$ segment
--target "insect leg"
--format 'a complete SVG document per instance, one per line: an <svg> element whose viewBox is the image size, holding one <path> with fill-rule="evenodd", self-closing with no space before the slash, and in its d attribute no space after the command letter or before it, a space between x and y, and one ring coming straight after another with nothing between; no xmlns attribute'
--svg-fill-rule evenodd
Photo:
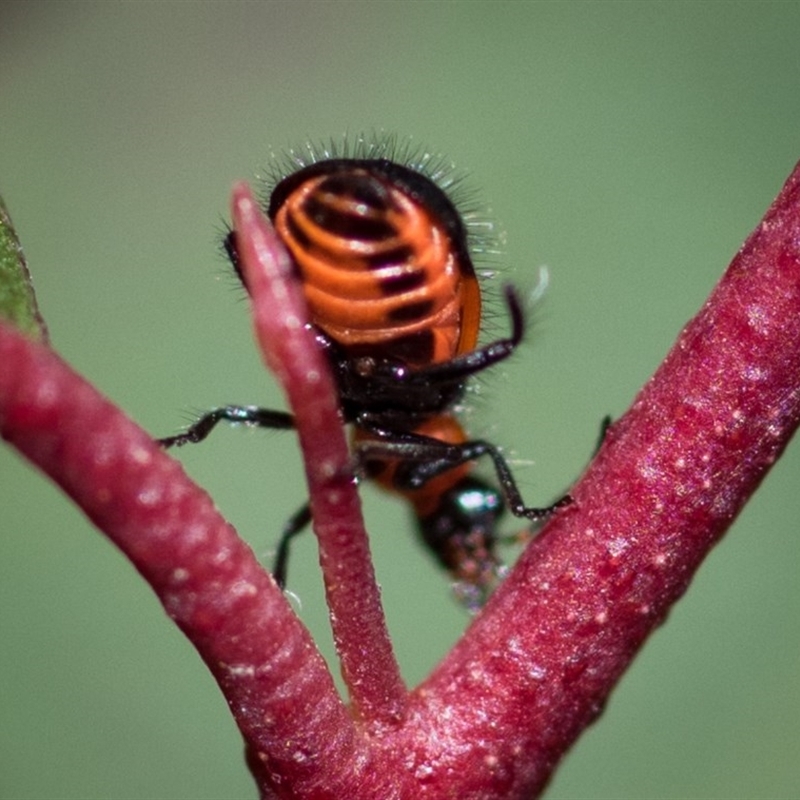
<svg viewBox="0 0 800 800"><path fill-rule="evenodd" d="M446 383L465 379L509 357L520 343L524 335L525 323L521 302L514 287L509 285L504 288L505 299L511 320L511 336L495 341L442 363L420 368L411 372L407 372L403 379L406 383Z"/></svg>
<svg viewBox="0 0 800 800"><path fill-rule="evenodd" d="M286 412L267 409L254 406L240 406L230 405L214 409L201 416L182 433L156 440L165 448L203 441L220 421L242 423L270 429L293 429L295 425L293 416ZM290 545L290 541L306 527L311 519L310 506L306 502L288 521L281 532L273 568L273 575L280 588L285 588Z"/></svg>
<svg viewBox="0 0 800 800"><path fill-rule="evenodd" d="M567 494L548 507L526 507L507 461L496 446L483 440L473 440L458 444L452 444L416 434L398 433L369 429L380 438L359 443L358 456L365 461L372 459L395 459L402 462L402 469L398 469L397 478L400 482L398 488L415 489L422 487L431 479L453 468L487 454L491 458L509 509L515 516L535 520L545 518L557 509L572 503L572 498Z"/></svg>
<svg viewBox="0 0 800 800"><path fill-rule="evenodd" d="M283 590L286 586L288 562L291 540L303 531L309 525L311 518L310 504L306 502L287 522L282 531L273 565L272 574L279 587Z"/></svg>
<svg viewBox="0 0 800 800"><path fill-rule="evenodd" d="M273 429L294 429L294 416L286 412L278 411L252 406L243 406L229 405L214 409L204 414L193 423L183 432L173 436L161 438L156 440L165 448L203 441L220 421L227 421L233 423L240 423Z"/></svg>

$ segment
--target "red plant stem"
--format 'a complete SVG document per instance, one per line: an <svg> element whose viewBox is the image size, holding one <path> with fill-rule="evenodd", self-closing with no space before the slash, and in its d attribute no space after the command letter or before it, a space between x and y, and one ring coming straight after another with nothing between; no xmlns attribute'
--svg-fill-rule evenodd
<svg viewBox="0 0 800 800"><path fill-rule="evenodd" d="M351 463L338 406L338 398L327 363L310 329L304 324L307 316L302 290L287 252L264 217L246 184L236 185L232 200L232 214L245 280L252 300L255 331L265 360L281 381L295 416L306 468L312 510L334 639L356 714L368 724L379 727L400 722L407 697L385 624Z"/></svg>
<svg viewBox="0 0 800 800"><path fill-rule="evenodd" d="M248 745L253 771L265 795L283 783L292 787L293 796L319 796L320 785L333 796L348 796L350 775L341 773L341 765L361 763L374 772L375 797L387 796L396 782L385 768L372 767L375 757L338 695L327 668L310 637L275 584L231 526L222 519L208 496L188 479L179 463L162 451L149 436L49 350L0 321L0 434L67 492L91 519L130 559L153 588L169 614L192 641L220 685Z"/></svg>
<svg viewBox="0 0 800 800"><path fill-rule="evenodd" d="M384 629L365 543L353 518L357 511L332 388L312 337L305 331L302 301L283 254L244 187L236 189L234 215L262 347L284 382L297 418L319 530L321 556L338 643L352 694L366 726L357 725L338 697L321 657L270 577L173 459L49 350L0 323L0 433L63 488L133 561L216 676L247 742L251 765L264 796L375 798L528 798L543 788L561 757L599 712L624 669L687 586L695 570L783 450L800 421L800 170L798 166L758 229L751 235L708 301L625 416L612 427L597 458L573 492L575 504L557 516L531 546L455 648L403 705L402 688Z"/></svg>
<svg viewBox="0 0 800 800"><path fill-rule="evenodd" d="M419 762L431 764L431 797L529 798L545 786L555 766L583 729L597 717L625 667L683 592L701 561L731 523L789 441L800 420L800 164L763 220L747 241L698 315L688 324L662 366L641 391L630 410L612 427L597 458L573 492L575 505L563 513L535 540L481 615L430 678L419 687L410 713L419 724L405 731Z"/></svg>

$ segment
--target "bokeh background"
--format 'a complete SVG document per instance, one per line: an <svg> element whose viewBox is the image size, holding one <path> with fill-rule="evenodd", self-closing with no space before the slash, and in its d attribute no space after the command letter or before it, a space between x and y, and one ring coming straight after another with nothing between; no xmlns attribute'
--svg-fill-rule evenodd
<svg viewBox="0 0 800 800"><path fill-rule="evenodd" d="M194 411L230 401L282 407L282 399L252 345L246 308L216 251L230 185L267 165L271 150L382 128L443 152L463 169L506 234L503 259L512 280L532 288L541 265L549 265L551 283L523 352L481 384L470 428L510 448L528 501L542 503L564 491L589 458L604 414L621 415L780 188L800 154L800 8L797 3L439 3L303 2L116 3L4 2L0 7L0 186L23 241L55 347L156 436L170 434ZM253 798L237 732L211 677L132 568L55 489L6 448L0 451L0 796L4 798ZM571 751L549 790L548 798L795 798L800 786L800 587L800 450L789 450L615 692L603 717ZM446 579L416 546L404 507L366 487L363 496L387 613L404 673L411 684L420 680L457 638L467 619L448 594ZM305 498L296 443L291 435L227 429L179 458L265 559L284 519ZM332 652L312 537L297 546L290 576L303 616L330 657Z"/></svg>

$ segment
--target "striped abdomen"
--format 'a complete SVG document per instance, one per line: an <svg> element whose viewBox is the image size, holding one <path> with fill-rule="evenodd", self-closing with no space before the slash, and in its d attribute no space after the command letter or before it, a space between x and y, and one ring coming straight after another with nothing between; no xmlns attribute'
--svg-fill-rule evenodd
<svg viewBox="0 0 800 800"><path fill-rule="evenodd" d="M314 164L282 181L273 192L270 211L276 230L288 248L300 271L313 323L340 345L356 354L399 359L413 366L444 362L476 346L480 314L480 296L476 276L468 255L461 220L443 192L430 180L412 170L384 162L336 160Z"/></svg>

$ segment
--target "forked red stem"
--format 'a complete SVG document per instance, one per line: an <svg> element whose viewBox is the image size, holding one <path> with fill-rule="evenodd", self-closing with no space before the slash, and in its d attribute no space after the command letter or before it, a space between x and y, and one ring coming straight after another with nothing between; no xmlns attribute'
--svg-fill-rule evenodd
<svg viewBox="0 0 800 800"><path fill-rule="evenodd" d="M305 329L302 297L280 247L243 186L234 193L234 217L262 348L281 378L298 421L336 639L356 714L350 714L336 695L331 678L311 640L268 575L177 464L49 350L0 325L0 428L4 437L55 480L132 560L215 674L245 737L254 774L264 796L311 798L527 798L543 788L560 758L599 711L635 652L685 590L696 568L742 507L790 439L800 420L800 167L796 169L765 218L740 251L715 291L626 415L612 427L596 460L573 491L575 503L547 526L446 659L422 685L406 696L386 637L330 381L313 339Z"/></svg>

